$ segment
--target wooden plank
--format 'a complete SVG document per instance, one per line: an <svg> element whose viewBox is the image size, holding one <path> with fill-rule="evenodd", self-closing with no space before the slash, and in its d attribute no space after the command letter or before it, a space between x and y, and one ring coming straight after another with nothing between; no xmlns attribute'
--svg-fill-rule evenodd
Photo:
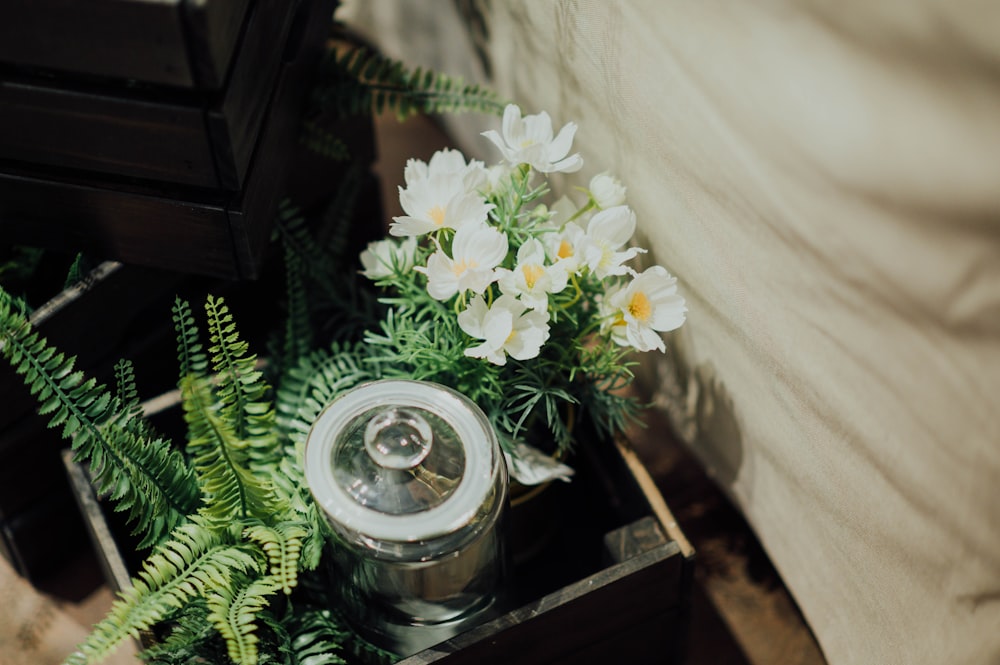
<svg viewBox="0 0 1000 665"><path fill-rule="evenodd" d="M616 438L615 444L622 459L627 466L632 476L650 502L650 508L670 538L678 543L684 556L691 559L695 553L693 547L679 526L675 518L645 466L628 443L624 438Z"/></svg>
<svg viewBox="0 0 1000 665"><path fill-rule="evenodd" d="M277 82L282 63L281 58L299 2L287 0L258 0L248 18L243 41L245 45L237 56L224 93L207 111L206 123L216 154L216 160L221 186L233 191L242 189ZM305 0L305 4L317 4L316 0Z"/></svg>
<svg viewBox="0 0 1000 665"><path fill-rule="evenodd" d="M665 616L676 611L683 563L677 543L669 542L565 587L536 601L401 661L398 665L423 665L429 663L444 665L503 665L516 662L520 665L539 665L553 662L569 654L576 663L603 662L609 644L622 648L619 636L633 626L659 615ZM658 641L660 636L654 632L650 637ZM643 646L642 652L653 647Z"/></svg>
<svg viewBox="0 0 1000 665"><path fill-rule="evenodd" d="M212 0L207 2L195 0L185 0L182 5L182 15L186 31L193 75L198 88L214 90L223 88L241 35L251 0Z"/></svg>
<svg viewBox="0 0 1000 665"><path fill-rule="evenodd" d="M82 466L74 461L74 456L71 450L65 448L60 455L80 512L84 519L85 525L92 542L97 545L97 550L105 555L98 558L106 581L113 591L118 592L131 588L131 576L108 522L105 518L89 476Z"/></svg>
<svg viewBox="0 0 1000 665"><path fill-rule="evenodd" d="M88 252L97 257L187 273L224 277L238 277L237 267L224 203L172 198L104 188L72 181L55 180L20 173L0 173L0 236L9 242L49 248Z"/></svg>
<svg viewBox="0 0 1000 665"><path fill-rule="evenodd" d="M205 129L201 107L174 103L156 103L137 98L62 89L58 83L37 83L6 80L0 83L0 158L42 165L212 188L219 187L212 147Z"/></svg>
<svg viewBox="0 0 1000 665"><path fill-rule="evenodd" d="M252 279L258 277L270 234L271 227L279 199L286 190L286 172L296 148L297 139L306 86L317 65L327 25L323 18L331 14L336 4L333 0L308 0L301 5L296 24L305 28L305 32L292 31L296 49L286 53L286 60L282 63L266 122L260 137L253 164L247 175L241 199L230 206L229 217L234 246L241 276ZM313 191L329 191L331 182Z"/></svg>
<svg viewBox="0 0 1000 665"><path fill-rule="evenodd" d="M132 80L173 86L192 87L195 82L188 60L184 27L179 9L182 0L159 0L155 2L140 0L3 0L0 4L0 62L100 77Z"/></svg>

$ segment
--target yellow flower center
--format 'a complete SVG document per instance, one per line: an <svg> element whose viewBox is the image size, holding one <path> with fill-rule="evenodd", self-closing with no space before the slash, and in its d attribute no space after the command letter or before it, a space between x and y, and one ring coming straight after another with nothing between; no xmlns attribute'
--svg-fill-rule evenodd
<svg viewBox="0 0 1000 665"><path fill-rule="evenodd" d="M446 213L446 209L440 205L436 205L428 211L427 215L436 226L441 226L444 221Z"/></svg>
<svg viewBox="0 0 1000 665"><path fill-rule="evenodd" d="M652 313L652 306L648 297L643 292L639 291L632 295L627 307L627 311L636 319L644 323L648 321Z"/></svg>
<svg viewBox="0 0 1000 665"><path fill-rule="evenodd" d="M544 271L542 267L535 264L523 265L522 270L524 276L526 285L529 289L533 288L538 279L542 277Z"/></svg>
<svg viewBox="0 0 1000 665"><path fill-rule="evenodd" d="M506 339L505 340L504 344L505 346L509 344L516 337L517 331L513 328L510 333Z"/></svg>
<svg viewBox="0 0 1000 665"><path fill-rule="evenodd" d="M572 244L566 240L562 240L559 246L557 253L558 258L562 259L570 257L574 255L574 250Z"/></svg>
<svg viewBox="0 0 1000 665"><path fill-rule="evenodd" d="M477 267L477 261L462 259L463 260L454 262L452 266L452 272L457 276L461 276L466 270Z"/></svg>

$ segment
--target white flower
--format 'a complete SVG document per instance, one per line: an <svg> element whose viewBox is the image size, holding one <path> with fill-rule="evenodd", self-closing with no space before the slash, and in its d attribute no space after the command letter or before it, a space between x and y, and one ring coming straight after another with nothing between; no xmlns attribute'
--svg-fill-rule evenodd
<svg viewBox="0 0 1000 665"><path fill-rule="evenodd" d="M574 222L564 224L561 231L546 234L544 238L550 255L554 257L555 264L559 266L568 274L574 274L578 272L581 265L583 256L582 252L586 245L586 234L583 228Z"/></svg>
<svg viewBox="0 0 1000 665"><path fill-rule="evenodd" d="M463 226L456 231L452 244L452 256L448 257L441 248L428 258L427 267L414 269L426 274L428 278L428 293L437 300L446 300L458 293L469 290L481 295L496 278L495 268L499 265L506 255L508 248L508 240L506 235L484 223Z"/></svg>
<svg viewBox="0 0 1000 665"><path fill-rule="evenodd" d="M602 279L609 275L625 275L628 270L623 264L645 250L633 247L619 251L631 239L636 227L635 214L626 206L615 206L594 215L587 225L585 240L581 249L582 260L598 278Z"/></svg>
<svg viewBox="0 0 1000 665"><path fill-rule="evenodd" d="M602 305L605 314L609 314L608 326L613 340L621 346L630 346L644 352L654 349L665 351L665 345L658 332L666 332L679 328L685 321L686 306L684 298L677 293L676 279L662 266L652 266L637 276L625 287L608 294Z"/></svg>
<svg viewBox="0 0 1000 665"><path fill-rule="evenodd" d="M562 225L571 220L577 214L578 206L568 197L563 195L549 206L550 218L550 222L557 227Z"/></svg>
<svg viewBox="0 0 1000 665"><path fill-rule="evenodd" d="M562 172L575 172L582 167L583 161L578 153L568 156L577 127L575 123L567 123L554 139L551 120L548 114L544 112L522 118L520 108L510 103L505 109L502 124L502 137L494 130L483 132L484 136L495 144L500 150L505 160L513 165L526 163L541 173Z"/></svg>
<svg viewBox="0 0 1000 665"><path fill-rule="evenodd" d="M375 280L395 275L404 275L414 267L417 243L415 237L410 237L401 242L390 239L369 243L366 250L361 253L360 260L364 269L361 273L370 279Z"/></svg>
<svg viewBox="0 0 1000 665"><path fill-rule="evenodd" d="M461 329L473 338L484 340L482 344L464 350L466 356L485 359L496 365L506 365L508 355L521 361L536 357L549 336L548 313L530 310L513 296L503 294L488 308L482 296L475 296L466 310L458 315L458 322Z"/></svg>
<svg viewBox="0 0 1000 665"><path fill-rule="evenodd" d="M501 196L505 194L511 186L513 169L509 164L503 163L498 163L484 170L486 175L485 180L480 189L480 192L487 196Z"/></svg>
<svg viewBox="0 0 1000 665"><path fill-rule="evenodd" d="M413 236L426 234L444 228L458 229L464 225L485 223L489 212L494 206L486 202L480 194L467 188L461 175L445 173L415 180L406 188L399 188L401 206L407 215L394 217L389 232L395 236Z"/></svg>
<svg viewBox="0 0 1000 665"><path fill-rule="evenodd" d="M499 286L503 293L517 296L529 309L546 310L548 306L548 294L561 292L566 286L568 277L565 267L559 264L546 265L546 256L544 247L538 239L533 238L526 241L519 249L517 255L517 263L513 271L501 268L497 270Z"/></svg>
<svg viewBox="0 0 1000 665"><path fill-rule="evenodd" d="M606 172L603 172L593 177L589 184L589 190L591 198L599 209L603 210L625 204L626 189L620 181Z"/></svg>
<svg viewBox="0 0 1000 665"><path fill-rule="evenodd" d="M415 159L409 159L404 169L404 180L408 188L430 178L445 175L456 175L462 178L466 191L475 191L481 188L485 182L487 175L484 163L477 160L471 160L467 163L462 152L454 149L445 148L434 153L428 163Z"/></svg>

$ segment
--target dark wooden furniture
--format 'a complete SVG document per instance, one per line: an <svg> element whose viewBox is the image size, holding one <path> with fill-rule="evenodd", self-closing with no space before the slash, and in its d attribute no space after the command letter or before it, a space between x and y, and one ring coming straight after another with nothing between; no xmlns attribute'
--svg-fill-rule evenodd
<svg viewBox="0 0 1000 665"><path fill-rule="evenodd" d="M0 241L86 251L99 257L187 273L240 278L256 278L296 136L304 94L332 21L336 0L87 0L6 0L0 4L0 218Z"/></svg>

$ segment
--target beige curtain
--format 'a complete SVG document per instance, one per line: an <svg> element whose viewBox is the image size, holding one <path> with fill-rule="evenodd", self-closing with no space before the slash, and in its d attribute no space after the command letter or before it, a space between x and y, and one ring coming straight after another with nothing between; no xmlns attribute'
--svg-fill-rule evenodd
<svg viewBox="0 0 1000 665"><path fill-rule="evenodd" d="M833 664L980 664L1000 662L1000 3L940 0L718 2L573 0L467 0L428 2L369 0L346 3L343 16L394 56L488 83L531 113L546 109L558 123L576 120L585 169L564 184L584 184L596 171L611 170L624 181L653 258L678 274L691 311L664 358L646 357L658 401L696 453L745 512ZM491 159L498 157L477 136L482 118L467 118L453 125L458 146Z"/></svg>

